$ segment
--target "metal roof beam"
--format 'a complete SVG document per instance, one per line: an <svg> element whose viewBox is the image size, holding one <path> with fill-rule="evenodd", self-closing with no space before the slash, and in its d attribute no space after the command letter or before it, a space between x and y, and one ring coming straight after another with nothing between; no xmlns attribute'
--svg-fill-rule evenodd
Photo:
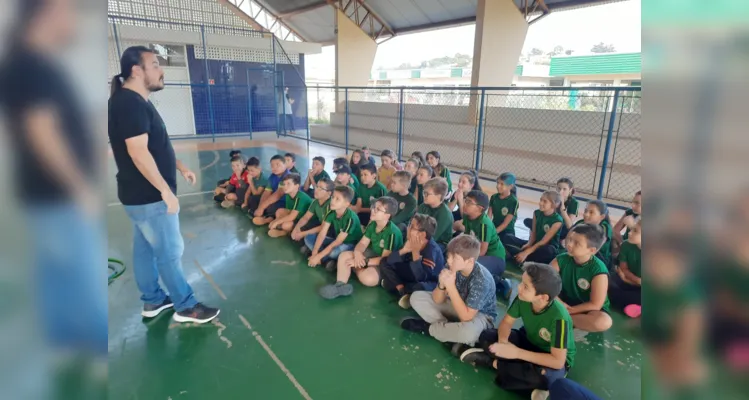
<svg viewBox="0 0 749 400"><path fill-rule="evenodd" d="M391 27L363 0L328 0L328 4L340 10L364 32L371 38L375 40L383 34L382 29L375 31L374 21L376 21L390 37L396 35ZM364 11L363 16L358 12L360 8ZM365 24L366 18L369 18L370 24ZM353 3L353 9L349 14L349 9Z"/></svg>
<svg viewBox="0 0 749 400"><path fill-rule="evenodd" d="M318 1L320 2L313 3L309 5L295 9L289 11L278 15L278 18L283 19L287 19L293 16L300 14L318 9L324 7L328 5L328 1Z"/></svg>

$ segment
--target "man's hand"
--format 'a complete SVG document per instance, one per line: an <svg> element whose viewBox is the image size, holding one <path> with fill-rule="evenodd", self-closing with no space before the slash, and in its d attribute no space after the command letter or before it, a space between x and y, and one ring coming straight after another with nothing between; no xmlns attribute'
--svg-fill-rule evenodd
<svg viewBox="0 0 749 400"><path fill-rule="evenodd" d="M519 348L511 343L493 343L489 348L490 352L491 352L496 356L501 358L510 360L513 359L517 359L519 356Z"/></svg>
<svg viewBox="0 0 749 400"><path fill-rule="evenodd" d="M179 210L179 201L178 199L171 190L164 190L161 194L163 200L167 206L167 214L176 214Z"/></svg>
<svg viewBox="0 0 749 400"><path fill-rule="evenodd" d="M191 185L195 185L197 181L196 175L190 170L186 168L184 168L184 169L180 171L185 180Z"/></svg>

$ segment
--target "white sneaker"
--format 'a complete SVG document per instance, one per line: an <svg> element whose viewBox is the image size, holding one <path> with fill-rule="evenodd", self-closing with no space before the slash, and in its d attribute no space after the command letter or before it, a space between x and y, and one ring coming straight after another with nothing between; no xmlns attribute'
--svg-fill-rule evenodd
<svg viewBox="0 0 749 400"><path fill-rule="evenodd" d="M545 400L549 397L549 392L545 390L536 389L535 391L534 389L531 395L531 400Z"/></svg>
<svg viewBox="0 0 749 400"><path fill-rule="evenodd" d="M409 309L411 308L410 301L410 295L408 294L406 294L399 299L398 304L402 309Z"/></svg>
<svg viewBox="0 0 749 400"><path fill-rule="evenodd" d="M230 200L224 200L221 204L221 206L226 209L227 209L231 208L235 206L235 202Z"/></svg>

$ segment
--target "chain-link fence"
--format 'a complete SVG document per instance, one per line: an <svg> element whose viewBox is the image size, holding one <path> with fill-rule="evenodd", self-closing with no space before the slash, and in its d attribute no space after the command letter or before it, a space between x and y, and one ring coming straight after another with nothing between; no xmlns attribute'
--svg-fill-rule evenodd
<svg viewBox="0 0 749 400"><path fill-rule="evenodd" d="M553 187L559 177L570 177L575 184L578 193L612 200L627 201L640 187L640 89L635 87L555 88L405 88L382 87L362 88L318 87L308 87L308 97L314 99L309 109L312 121L310 140L343 147L348 151L366 146L376 152L391 148L405 161L413 151L439 151L445 164L456 170L477 169L481 175L492 179L504 172L514 172L521 184L534 187Z"/></svg>

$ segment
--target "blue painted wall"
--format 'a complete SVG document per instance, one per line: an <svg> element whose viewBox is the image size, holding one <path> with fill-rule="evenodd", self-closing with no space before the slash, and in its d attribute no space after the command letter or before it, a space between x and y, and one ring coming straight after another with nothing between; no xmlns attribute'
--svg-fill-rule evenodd
<svg viewBox="0 0 749 400"><path fill-rule="evenodd" d="M209 104L205 60L195 58L194 46L187 45L187 60L192 85L192 92L195 123L197 134L211 134L211 124L210 111L212 107L215 133L230 133L266 131L277 131L277 123L284 123L277 116L283 112L281 103L276 106L275 101L273 64L234 61L208 60L209 77L215 81L211 88L211 108ZM277 64L277 81L285 86L289 87L289 94L295 101L292 107L295 128L301 129L307 125L307 109L306 92L304 88L304 54L299 54L300 64L296 66L285 64Z"/></svg>

